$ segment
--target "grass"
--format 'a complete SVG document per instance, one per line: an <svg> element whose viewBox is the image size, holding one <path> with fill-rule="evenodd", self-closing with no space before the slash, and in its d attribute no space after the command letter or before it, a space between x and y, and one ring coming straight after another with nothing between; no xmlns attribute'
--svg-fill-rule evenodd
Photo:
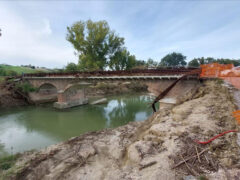
<svg viewBox="0 0 240 180"><path fill-rule="evenodd" d="M0 158L0 170L7 170L11 168L15 163L17 159L19 156L17 153L16 155L12 155Z"/></svg>
<svg viewBox="0 0 240 180"><path fill-rule="evenodd" d="M36 73L45 72L49 72L48 70L44 69L34 69L27 67L18 66L4 65L0 65L0 70L4 71L8 77L8 75L21 75L23 73Z"/></svg>
<svg viewBox="0 0 240 180"><path fill-rule="evenodd" d="M17 160L20 156L20 154L16 154L14 155L5 156L1 158L0 159L0 180L12 179L11 177L17 173L21 168L20 166L16 166L15 164Z"/></svg>
<svg viewBox="0 0 240 180"><path fill-rule="evenodd" d="M4 76L0 76L0 84L4 81L5 77Z"/></svg>

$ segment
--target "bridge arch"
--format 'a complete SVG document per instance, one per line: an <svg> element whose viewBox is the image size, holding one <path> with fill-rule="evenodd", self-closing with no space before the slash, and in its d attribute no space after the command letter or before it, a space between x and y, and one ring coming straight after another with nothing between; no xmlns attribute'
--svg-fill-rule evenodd
<svg viewBox="0 0 240 180"><path fill-rule="evenodd" d="M75 84L70 84L65 87L63 91L63 96L64 96L66 101L72 101L78 99L82 99L86 97L85 95L85 91L84 89L85 85L81 83L73 83Z"/></svg>
<svg viewBox="0 0 240 180"><path fill-rule="evenodd" d="M87 86L91 84L92 83L80 82L79 83L75 83L69 84L64 88L63 92L73 89L83 89Z"/></svg>
<svg viewBox="0 0 240 180"><path fill-rule="evenodd" d="M58 90L57 90L56 86L50 83L44 83L40 85L38 89L38 93L42 94L46 94L50 95L57 94Z"/></svg>

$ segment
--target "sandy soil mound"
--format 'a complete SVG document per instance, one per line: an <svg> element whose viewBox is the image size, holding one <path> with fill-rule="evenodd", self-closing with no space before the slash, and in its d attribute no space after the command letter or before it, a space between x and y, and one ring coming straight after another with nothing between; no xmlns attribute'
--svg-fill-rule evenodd
<svg viewBox="0 0 240 180"><path fill-rule="evenodd" d="M183 103L177 105L171 109L164 109L154 115L144 122L136 122L114 129L108 129L98 132L88 133L57 145L52 146L40 152L30 153L25 153L18 161L14 167L7 172L9 179L46 179L53 180L66 179L70 180L85 179L91 180L102 179L107 179L111 180L120 179L189 179L202 178L217 179L232 179L240 177L240 164L239 147L237 143L237 133L229 133L221 137L206 145L199 145L193 140L205 141L224 131L235 129L239 129L236 124L235 120L232 116L232 112L237 108L232 95L228 88L217 82L213 81L206 83L202 86Z"/></svg>

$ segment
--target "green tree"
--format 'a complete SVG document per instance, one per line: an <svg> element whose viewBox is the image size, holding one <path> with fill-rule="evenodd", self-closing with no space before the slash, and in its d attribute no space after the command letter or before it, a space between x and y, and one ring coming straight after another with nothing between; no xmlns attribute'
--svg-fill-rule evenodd
<svg viewBox="0 0 240 180"><path fill-rule="evenodd" d="M66 72L73 72L78 70L78 66L74 63L68 63L65 69Z"/></svg>
<svg viewBox="0 0 240 180"><path fill-rule="evenodd" d="M210 57L206 57L208 58L201 57L203 58L195 58L188 63L188 66L191 67L198 67L202 64L218 63L221 64L234 64L234 66L239 66L240 64L240 60L230 59L226 59L220 58L222 59L217 59Z"/></svg>
<svg viewBox="0 0 240 180"><path fill-rule="evenodd" d="M185 56L180 53L172 52L174 53L171 53L162 58L160 64L159 64L160 66L171 67L185 66L187 64L185 60L186 60L186 56Z"/></svg>
<svg viewBox="0 0 240 180"><path fill-rule="evenodd" d="M66 39L73 45L79 58L79 66L81 70L98 70L96 69L104 70L107 66L110 58L117 52L121 49L124 44L124 38L118 36L115 32L111 30L107 22L103 21L94 22L90 20L85 22L83 21L79 21L74 24L70 27L67 27L67 31L68 31Z"/></svg>
<svg viewBox="0 0 240 180"><path fill-rule="evenodd" d="M202 64L206 64L206 59L205 61L204 57L200 58L195 58L188 63L188 66L191 67L198 67Z"/></svg>
<svg viewBox="0 0 240 180"><path fill-rule="evenodd" d="M118 51L111 57L110 56L110 60L109 65L110 69L115 70L127 70L131 69L135 66L136 60L135 56L131 55L130 54L126 49L127 48L124 48Z"/></svg>
<svg viewBox="0 0 240 180"><path fill-rule="evenodd" d="M148 68L156 68L158 65L158 63L152 59L150 57L147 61L147 63L146 63Z"/></svg>
<svg viewBox="0 0 240 180"><path fill-rule="evenodd" d="M147 64L146 61L142 60L136 60L134 68L139 69L143 69L147 68Z"/></svg>
<svg viewBox="0 0 240 180"><path fill-rule="evenodd" d="M233 64L235 66L240 66L240 60L229 59L225 59L221 58L222 59L217 59L216 63L217 62L221 64Z"/></svg>

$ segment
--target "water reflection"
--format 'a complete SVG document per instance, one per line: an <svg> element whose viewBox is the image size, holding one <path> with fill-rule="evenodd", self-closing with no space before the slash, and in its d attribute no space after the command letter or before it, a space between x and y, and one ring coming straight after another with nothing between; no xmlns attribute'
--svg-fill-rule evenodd
<svg viewBox="0 0 240 180"><path fill-rule="evenodd" d="M151 115L152 111L149 107L149 102L153 101L150 96L142 95L143 96L135 95L126 95L124 96L119 96L108 98L108 103L100 105L87 105L60 111L52 108L52 105L47 105L35 107L24 107L2 111L0 113L0 151L3 155L3 152L14 153L32 149L38 149L67 139L74 136L77 136L83 133L110 127L115 127L126 124L131 121L139 121L144 120Z"/></svg>

